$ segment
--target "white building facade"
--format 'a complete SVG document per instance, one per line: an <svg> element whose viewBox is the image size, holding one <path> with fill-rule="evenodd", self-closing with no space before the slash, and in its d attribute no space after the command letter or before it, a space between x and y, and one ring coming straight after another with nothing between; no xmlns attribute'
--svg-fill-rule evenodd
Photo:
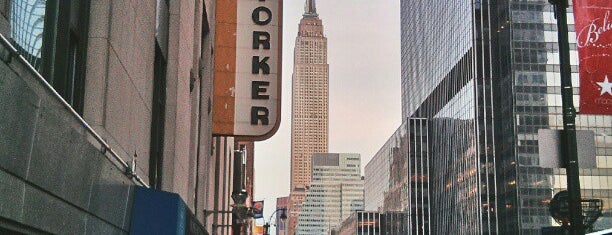
<svg viewBox="0 0 612 235"><path fill-rule="evenodd" d="M360 168L361 160L359 154L334 153L312 154L312 177L311 185L306 194L305 201L299 214L296 230L296 234L326 234L332 229L340 225L341 222L355 212L364 210L364 183L362 178Z"/></svg>

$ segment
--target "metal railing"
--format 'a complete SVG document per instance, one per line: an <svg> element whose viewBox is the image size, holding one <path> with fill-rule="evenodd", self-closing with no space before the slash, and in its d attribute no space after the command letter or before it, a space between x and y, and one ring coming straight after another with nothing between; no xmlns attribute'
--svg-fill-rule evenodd
<svg viewBox="0 0 612 235"><path fill-rule="evenodd" d="M609 229L608 229L596 232L586 234L589 235L607 235L612 234L612 228L611 228Z"/></svg>
<svg viewBox="0 0 612 235"><path fill-rule="evenodd" d="M76 118L85 129L101 146L100 152L105 156L106 156L109 161L113 162L116 167L137 184L149 188L149 185L139 176L135 173L135 162L131 166L118 155L115 151L71 106L44 78L19 52L4 35L0 34L0 42L9 52L8 58L9 62L12 58L16 58L21 62L26 65L26 67L46 89L51 92L56 99L60 102L65 109L71 113L74 118ZM118 161L119 165L116 164ZM107 155L110 154L110 157Z"/></svg>

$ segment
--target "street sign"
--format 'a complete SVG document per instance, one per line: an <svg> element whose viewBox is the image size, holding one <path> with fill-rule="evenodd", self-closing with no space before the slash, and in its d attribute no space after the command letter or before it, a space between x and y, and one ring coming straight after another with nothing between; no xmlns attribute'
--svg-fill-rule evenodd
<svg viewBox="0 0 612 235"><path fill-rule="evenodd" d="M234 1L217 1L216 28L214 58L214 84L212 112L213 120L213 134L220 136L235 136L250 141L260 141L271 137L278 129L280 122L281 107L282 35L282 0L238 0Z"/></svg>
<svg viewBox="0 0 612 235"><path fill-rule="evenodd" d="M562 156L562 130L544 129L538 129L539 165L544 168L566 168L565 162ZM589 168L596 168L596 154L594 132L592 131L578 130L576 132L579 166L584 169Z"/></svg>
<svg viewBox="0 0 612 235"><path fill-rule="evenodd" d="M257 219L263 218L264 201L256 201L254 202L253 203L253 210L254 218Z"/></svg>

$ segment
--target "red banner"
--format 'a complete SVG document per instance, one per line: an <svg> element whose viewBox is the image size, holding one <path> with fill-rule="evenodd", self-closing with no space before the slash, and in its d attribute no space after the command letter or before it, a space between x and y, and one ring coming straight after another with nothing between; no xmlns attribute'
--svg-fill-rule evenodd
<svg viewBox="0 0 612 235"><path fill-rule="evenodd" d="M574 0L573 4L577 42L580 64L580 114L603 114L612 115L612 0Z"/></svg>

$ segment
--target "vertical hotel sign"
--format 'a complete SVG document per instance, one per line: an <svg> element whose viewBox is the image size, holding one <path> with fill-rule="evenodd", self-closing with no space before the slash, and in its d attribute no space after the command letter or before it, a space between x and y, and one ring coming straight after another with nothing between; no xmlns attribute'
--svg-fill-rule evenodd
<svg viewBox="0 0 612 235"><path fill-rule="evenodd" d="M280 123L282 40L282 0L216 0L216 19L214 61L213 134L221 136L234 136L253 141L265 140L275 133Z"/></svg>
<svg viewBox="0 0 612 235"><path fill-rule="evenodd" d="M577 42L580 62L580 114L597 114L612 115L612 0L574 0L573 4Z"/></svg>

